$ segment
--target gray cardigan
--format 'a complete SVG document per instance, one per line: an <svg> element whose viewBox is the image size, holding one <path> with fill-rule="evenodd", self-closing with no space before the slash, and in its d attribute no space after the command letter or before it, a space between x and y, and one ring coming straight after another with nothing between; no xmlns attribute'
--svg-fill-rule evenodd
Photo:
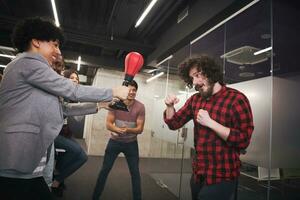
<svg viewBox="0 0 300 200"><path fill-rule="evenodd" d="M112 90L74 84L72 81L61 76L52 70L47 61L40 54L24 53L19 55L11 62L6 67L0 87L0 170L11 170L26 174L30 174L38 165L42 157L45 153L48 147L61 130L63 123L63 113L69 116L68 112L73 112L73 115L82 114L79 110L66 108L64 109L58 98L60 96L66 99L82 102L91 101L89 102L108 101L112 100ZM95 104L92 109L95 111Z"/></svg>

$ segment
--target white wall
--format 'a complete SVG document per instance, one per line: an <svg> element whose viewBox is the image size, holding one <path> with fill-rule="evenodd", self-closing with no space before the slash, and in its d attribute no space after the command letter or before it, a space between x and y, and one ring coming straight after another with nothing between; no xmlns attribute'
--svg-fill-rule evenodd
<svg viewBox="0 0 300 200"><path fill-rule="evenodd" d="M254 124L255 128L253 134L250 145L247 149L247 154L241 157L243 161L262 167L269 168L269 154L270 141L272 141L271 162L271 168L300 168L300 162L299 156L300 148L300 136L299 132L300 128L300 106L299 102L300 96L299 90L300 86L300 74L295 74L282 77L267 77L230 85L230 86L243 92L249 99L252 109L254 120Z"/></svg>

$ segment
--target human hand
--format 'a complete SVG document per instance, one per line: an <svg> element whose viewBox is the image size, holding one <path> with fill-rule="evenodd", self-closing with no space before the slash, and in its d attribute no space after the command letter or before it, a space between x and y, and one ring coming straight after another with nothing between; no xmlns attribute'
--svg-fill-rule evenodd
<svg viewBox="0 0 300 200"><path fill-rule="evenodd" d="M101 109L112 110L109 106L110 102L98 102L97 105L98 111Z"/></svg>
<svg viewBox="0 0 300 200"><path fill-rule="evenodd" d="M127 98L129 92L129 88L125 86L117 86L119 87L112 88L113 93L113 97L116 97L122 100L128 99Z"/></svg>
<svg viewBox="0 0 300 200"><path fill-rule="evenodd" d="M118 127L118 131L116 131L120 134L124 134L127 133L127 127Z"/></svg>
<svg viewBox="0 0 300 200"><path fill-rule="evenodd" d="M197 120L196 118L197 122L198 122L202 125L208 127L210 126L212 120L207 110L200 109L198 112L197 116Z"/></svg>
<svg viewBox="0 0 300 200"><path fill-rule="evenodd" d="M169 107L175 107L173 106L179 102L179 99L175 96L177 95L170 94L166 97L165 102L166 106Z"/></svg>

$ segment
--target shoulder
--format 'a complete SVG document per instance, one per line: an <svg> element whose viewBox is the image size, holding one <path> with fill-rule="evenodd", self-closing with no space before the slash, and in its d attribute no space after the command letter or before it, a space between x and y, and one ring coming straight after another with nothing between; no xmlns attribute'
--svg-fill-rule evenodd
<svg viewBox="0 0 300 200"><path fill-rule="evenodd" d="M28 62L35 62L42 63L46 65L49 65L47 61L44 57L39 54L35 53L28 53L24 52L26 53L22 53L17 56L17 59L20 60Z"/></svg>
<svg viewBox="0 0 300 200"><path fill-rule="evenodd" d="M250 106L250 103L246 95L239 91L239 90L227 87L226 86L228 96L234 101L232 102L234 106L242 106L240 105Z"/></svg>
<svg viewBox="0 0 300 200"><path fill-rule="evenodd" d="M196 103L200 101L201 101L201 97L198 92L197 92L193 94L187 99L186 104L191 104Z"/></svg>
<svg viewBox="0 0 300 200"><path fill-rule="evenodd" d="M135 100L135 103L134 103L136 107L137 107L145 109L145 107L143 103L137 100Z"/></svg>
<svg viewBox="0 0 300 200"><path fill-rule="evenodd" d="M37 66L41 68L51 68L48 62L45 58L38 54L36 54L28 53L27 55L23 57L24 62L28 64L32 64L30 65L33 67L37 67ZM29 67L31 66L27 65L27 67Z"/></svg>
<svg viewBox="0 0 300 200"><path fill-rule="evenodd" d="M248 100L245 94L244 94L238 90L233 88L227 87L226 86L226 91L229 95L233 96L237 99L244 99Z"/></svg>
<svg viewBox="0 0 300 200"><path fill-rule="evenodd" d="M188 98L190 99L195 99L200 97L198 92L195 93Z"/></svg>
<svg viewBox="0 0 300 200"><path fill-rule="evenodd" d="M28 53L21 53L23 54L19 54L12 62L13 68L20 68L21 71L27 70L25 71L31 71L31 70L35 71L40 68L42 69L46 69L50 68L50 66L46 60L45 58L38 54Z"/></svg>
<svg viewBox="0 0 300 200"><path fill-rule="evenodd" d="M145 108L144 104L137 100L135 100L133 107L132 111L131 109L132 113L134 113L140 115L145 115Z"/></svg>

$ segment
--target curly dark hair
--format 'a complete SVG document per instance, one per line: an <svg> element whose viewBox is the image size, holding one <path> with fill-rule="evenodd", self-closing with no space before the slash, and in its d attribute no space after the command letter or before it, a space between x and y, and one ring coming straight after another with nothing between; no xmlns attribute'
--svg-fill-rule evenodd
<svg viewBox="0 0 300 200"><path fill-rule="evenodd" d="M17 23L15 27L14 28L11 38L14 46L19 52L23 52L28 50L30 46L31 39L35 39L43 41L54 41L58 40L61 45L64 41L64 37L61 29L55 26L55 24L51 21L43 18L37 17L33 17L35 18L27 18Z"/></svg>
<svg viewBox="0 0 300 200"><path fill-rule="evenodd" d="M210 57L206 55L201 55L196 57L187 59L186 61L179 65L179 76L186 82L188 87L191 88L193 87L193 81L191 77L189 75L191 68L196 67L198 71L202 73L210 82L214 83L218 82L222 85L224 85L223 78L222 70L220 65L216 63L216 61Z"/></svg>

